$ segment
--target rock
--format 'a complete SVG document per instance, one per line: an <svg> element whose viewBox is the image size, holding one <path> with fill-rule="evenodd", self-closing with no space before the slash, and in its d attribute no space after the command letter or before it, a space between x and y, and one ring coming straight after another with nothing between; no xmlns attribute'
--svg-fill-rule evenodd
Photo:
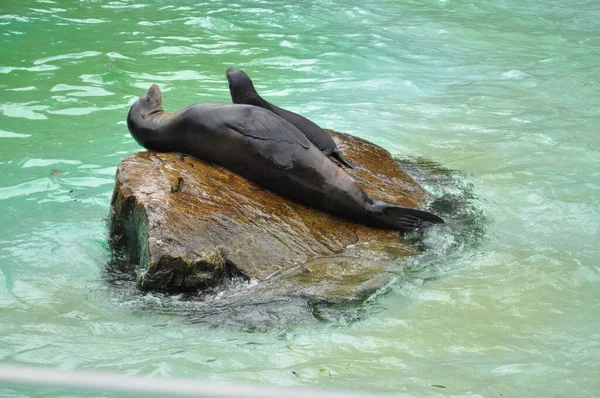
<svg viewBox="0 0 600 398"><path fill-rule="evenodd" d="M111 203L110 240L112 248L120 253L125 263L134 264L137 270L139 288L169 292L218 292L233 277L259 281L254 289L259 292L281 292L287 294L302 294L318 300L335 301L358 298L363 293L380 287L388 281L389 273L383 272L397 259L414 253L416 248L404 242L399 232L376 229L328 214L281 197L219 166L177 153L140 152L126 157L118 167L114 192ZM387 151L363 139L330 131L340 148L349 159L368 170L348 170L371 197L407 206L422 208L431 198L428 193L400 169Z"/></svg>

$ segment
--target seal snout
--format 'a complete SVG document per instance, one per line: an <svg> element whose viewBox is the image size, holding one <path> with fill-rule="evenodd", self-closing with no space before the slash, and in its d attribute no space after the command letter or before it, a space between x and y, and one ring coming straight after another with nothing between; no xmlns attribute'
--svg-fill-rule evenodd
<svg viewBox="0 0 600 398"><path fill-rule="evenodd" d="M148 101L149 102L153 100L156 101L157 105L162 103L162 93L158 85L156 84L152 84L148 90L145 96L147 102Z"/></svg>
<svg viewBox="0 0 600 398"><path fill-rule="evenodd" d="M158 85L156 84L152 84L149 89L148 92L149 95L153 96L159 94L160 94L160 89Z"/></svg>
<svg viewBox="0 0 600 398"><path fill-rule="evenodd" d="M244 72L240 69L237 69L233 67L229 67L231 68L228 68L226 74L228 79L235 77L242 76L240 75Z"/></svg>

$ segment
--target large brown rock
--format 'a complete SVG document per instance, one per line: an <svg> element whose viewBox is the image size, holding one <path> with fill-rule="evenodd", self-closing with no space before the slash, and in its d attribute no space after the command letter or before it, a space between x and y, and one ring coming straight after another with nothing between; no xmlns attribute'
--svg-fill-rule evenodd
<svg viewBox="0 0 600 398"><path fill-rule="evenodd" d="M388 273L383 272L395 259L415 253L414 247L405 243L398 232L375 229L310 208L277 195L219 166L176 153L141 152L126 157L118 167L115 188L111 204L110 234L112 247L123 255L125 262L137 265L139 286L144 289L173 292L186 291L218 291L231 276L259 281L256 290L308 295L320 300L331 301L356 298L361 293L386 284ZM422 208L430 198L426 191L400 169L387 151L365 140L336 132L330 132L347 158L369 171L348 170L371 197L403 205Z"/></svg>

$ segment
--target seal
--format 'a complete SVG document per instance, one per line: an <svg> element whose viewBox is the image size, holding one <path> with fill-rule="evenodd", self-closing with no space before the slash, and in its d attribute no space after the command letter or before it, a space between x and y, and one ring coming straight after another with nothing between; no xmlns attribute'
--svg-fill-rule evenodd
<svg viewBox="0 0 600 398"><path fill-rule="evenodd" d="M298 114L281 108L263 99L257 92L250 77L242 70L239 69L229 68L226 73L231 97L233 102L237 104L246 104L258 106L268 110L276 114L289 122L302 132L311 142L327 156L333 157L348 167L353 168L362 169L346 159L342 154L331 136L315 123L308 119Z"/></svg>
<svg viewBox="0 0 600 398"><path fill-rule="evenodd" d="M181 152L224 167L278 194L313 207L379 228L407 231L416 229L429 223L443 223L442 219L432 213L372 199L360 187L348 173L331 161L294 126L273 113L259 107L249 105L216 103L200 103L172 113L165 112L162 105L162 95L158 86L154 84L133 104L127 116L128 129L135 140L146 149L164 152Z"/></svg>

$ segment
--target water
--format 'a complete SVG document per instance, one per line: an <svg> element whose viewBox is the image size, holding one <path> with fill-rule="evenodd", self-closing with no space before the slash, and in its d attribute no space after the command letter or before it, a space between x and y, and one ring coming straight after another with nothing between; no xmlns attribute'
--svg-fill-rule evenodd
<svg viewBox="0 0 600 398"><path fill-rule="evenodd" d="M0 289L0 361L4 363L222 381L439 396L596 396L600 387L600 252L598 248L600 217L600 5L594 1L560 2L503 0L479 4L450 1L409 1L233 2L77 1L24 0L0 5L2 48L0 59ZM229 65L246 69L265 98L283 107L300 112L324 126L366 138L403 157L422 158L456 171L447 190L469 202L466 208L488 220L484 235L469 239L467 216L456 216L452 231L427 237L431 250L413 260L389 288L374 295L347 317L333 315L320 322L292 318L264 331L249 332L242 327L193 321L194 303L132 291L131 285L108 282L104 265L109 259L106 224L116 167L124 156L140 150L123 123L130 103L153 82L162 86L168 112L201 101L229 101L224 72ZM40 391L3 389L3 395L36 396Z"/></svg>

